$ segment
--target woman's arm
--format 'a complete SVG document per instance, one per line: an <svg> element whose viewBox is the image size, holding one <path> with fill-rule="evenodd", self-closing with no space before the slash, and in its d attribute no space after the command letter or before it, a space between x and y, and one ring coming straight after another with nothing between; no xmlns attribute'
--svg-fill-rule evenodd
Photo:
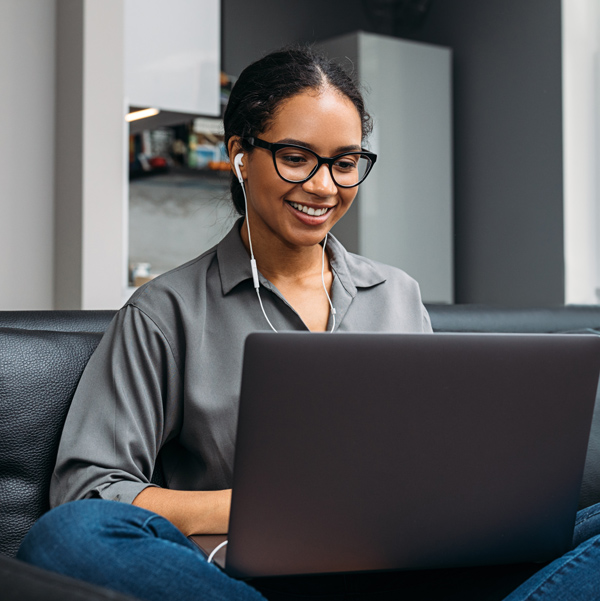
<svg viewBox="0 0 600 601"><path fill-rule="evenodd" d="M194 533L227 533L231 490L203 491L204 486L182 479L181 486L189 491L163 489L150 485L159 450L171 442L176 442L183 422L184 395L181 369L176 360L178 356L173 350L177 345L168 341L163 331L147 314L132 306L127 306L117 316L104 336L83 374L65 422L51 487L52 506L76 499L97 497L136 505L162 515L187 535ZM167 482L175 460L162 465ZM228 480L223 476L221 487L228 487ZM182 453L181 449L168 448L171 453Z"/></svg>
<svg viewBox="0 0 600 601"><path fill-rule="evenodd" d="M194 534L222 534L227 533L228 528L231 497L231 490L209 491L182 491L151 487L147 487L134 499L133 504L158 514L166 518L187 536Z"/></svg>
<svg viewBox="0 0 600 601"><path fill-rule="evenodd" d="M183 417L183 391L180 370L170 345L160 328L142 311L132 306L127 306L119 312L104 335L83 373L65 421L50 489L50 502L52 507L73 500L98 497L115 501L131 503L150 483L159 451L169 439L177 438ZM189 485L184 488L191 489L205 487Z"/></svg>

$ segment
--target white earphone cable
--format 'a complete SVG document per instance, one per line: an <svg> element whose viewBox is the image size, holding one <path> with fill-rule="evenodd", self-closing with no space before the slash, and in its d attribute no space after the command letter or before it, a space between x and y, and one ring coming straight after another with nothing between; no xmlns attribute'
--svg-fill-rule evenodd
<svg viewBox="0 0 600 601"><path fill-rule="evenodd" d="M268 317L264 308L260 294L259 289L260 288L256 288L256 291L260 306L264 316L269 325L274 332L277 332L276 328L273 326Z"/></svg>
<svg viewBox="0 0 600 601"><path fill-rule="evenodd" d="M322 259L322 265L321 276L323 287L329 303L331 311L332 317L332 326L330 332L333 332L335 327L336 311L333 305L325 283L324 277L325 261L325 251L326 245L328 238L328 233L327 233L323 242Z"/></svg>
<svg viewBox="0 0 600 601"><path fill-rule="evenodd" d="M273 331L278 332L272 324L268 317L264 308L260 294L260 285L256 261L254 257L248 215L247 197L244 184L243 179L239 170L238 162L235 163L238 176L238 180L241 186L244 198L245 208L245 219L247 227L251 260L250 258L253 280L253 284L256 291L260 306L263 314L267 322ZM336 317L336 311L333 305L324 280L325 256L325 249L328 237L327 233L323 242L322 259L322 264L321 277L324 290L330 307L332 318L332 326L330 332L334 332ZM241 159L239 162L241 164Z"/></svg>
<svg viewBox="0 0 600 601"><path fill-rule="evenodd" d="M212 551L207 560L208 564L212 563L215 556L220 549L227 545L228 541L229 540L226 540L221 543Z"/></svg>
<svg viewBox="0 0 600 601"><path fill-rule="evenodd" d="M239 180L243 193L245 205L245 219L247 226L248 235L251 260L251 266L253 278L253 282L262 312L267 322L273 331L277 333L277 331L270 321L264 308L260 294L260 285L256 263L253 252L248 214L247 197L243 180L240 176Z"/></svg>

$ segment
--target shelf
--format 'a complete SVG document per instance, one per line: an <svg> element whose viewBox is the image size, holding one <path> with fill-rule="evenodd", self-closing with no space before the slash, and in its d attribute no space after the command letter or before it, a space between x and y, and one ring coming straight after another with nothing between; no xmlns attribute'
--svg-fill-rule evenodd
<svg viewBox="0 0 600 601"><path fill-rule="evenodd" d="M230 171L221 171L194 169L179 167L156 173L149 172L142 175L137 175L129 180L129 185L132 186L144 185L162 187L191 188L211 189L228 187L230 179Z"/></svg>

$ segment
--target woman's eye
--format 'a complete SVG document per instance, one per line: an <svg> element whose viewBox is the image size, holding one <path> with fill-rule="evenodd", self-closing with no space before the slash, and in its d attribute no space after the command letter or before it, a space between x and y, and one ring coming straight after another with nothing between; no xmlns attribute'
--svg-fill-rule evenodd
<svg viewBox="0 0 600 601"><path fill-rule="evenodd" d="M279 158L289 165L294 166L298 165L298 166L306 164L306 158L301 155L293 154L295 155L288 155L280 156Z"/></svg>
<svg viewBox="0 0 600 601"><path fill-rule="evenodd" d="M335 163L335 167L344 171L348 171L352 170L356 168L356 164L355 161L347 159L341 159Z"/></svg>

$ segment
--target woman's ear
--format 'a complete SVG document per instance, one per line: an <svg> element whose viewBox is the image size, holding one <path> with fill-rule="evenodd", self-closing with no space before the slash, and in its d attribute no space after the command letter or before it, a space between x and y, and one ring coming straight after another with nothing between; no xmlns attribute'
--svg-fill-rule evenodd
<svg viewBox="0 0 600 601"><path fill-rule="evenodd" d="M235 168L235 157L240 154L243 154L245 159L247 154L244 150L241 143L241 138L238 136L232 136L228 142L228 154L232 170L237 179L238 175ZM240 168L243 179L246 179L246 161L243 159Z"/></svg>

